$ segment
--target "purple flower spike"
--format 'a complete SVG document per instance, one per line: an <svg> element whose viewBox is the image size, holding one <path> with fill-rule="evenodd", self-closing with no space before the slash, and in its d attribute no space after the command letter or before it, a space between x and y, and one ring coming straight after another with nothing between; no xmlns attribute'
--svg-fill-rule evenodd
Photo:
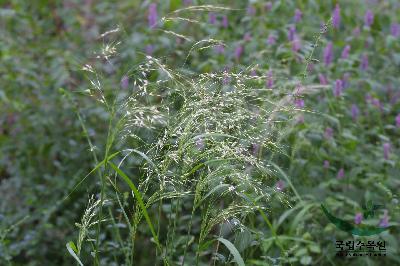
<svg viewBox="0 0 400 266"><path fill-rule="evenodd" d="M319 74L319 80L321 85L327 85L328 84L328 80L327 79L323 74Z"/></svg>
<svg viewBox="0 0 400 266"><path fill-rule="evenodd" d="M358 117L360 112L358 106L356 104L352 104L351 110L351 114L353 121L356 121Z"/></svg>
<svg viewBox="0 0 400 266"><path fill-rule="evenodd" d="M296 33L292 42L292 51L297 52L301 49L301 42L300 38L299 38Z"/></svg>
<svg viewBox="0 0 400 266"><path fill-rule="evenodd" d="M271 89L274 85L273 75L272 70L269 70L267 74L267 83L266 81L267 88Z"/></svg>
<svg viewBox="0 0 400 266"><path fill-rule="evenodd" d="M148 24L149 28L154 28L152 27L156 26L158 17L157 10L157 5L156 3L152 3L149 5L148 12Z"/></svg>
<svg viewBox="0 0 400 266"><path fill-rule="evenodd" d="M234 55L237 60L239 60L239 59L241 56L244 50L243 46L242 45L238 45L235 50Z"/></svg>
<svg viewBox="0 0 400 266"><path fill-rule="evenodd" d="M370 27L373 23L374 19L374 15L372 11L371 10L367 10L365 14L364 19L365 26Z"/></svg>
<svg viewBox="0 0 400 266"><path fill-rule="evenodd" d="M339 79L335 81L334 94L335 97L340 97L342 93L343 89L343 84L342 80Z"/></svg>
<svg viewBox="0 0 400 266"><path fill-rule="evenodd" d="M323 165L324 169L328 169L330 166L330 164L328 160L325 160Z"/></svg>
<svg viewBox="0 0 400 266"><path fill-rule="evenodd" d="M362 213L357 213L354 218L354 223L357 224L357 225L361 223L363 219L363 217Z"/></svg>
<svg viewBox="0 0 400 266"><path fill-rule="evenodd" d="M121 78L120 85L122 89L128 89L129 85L129 78L128 76L124 76Z"/></svg>
<svg viewBox="0 0 400 266"><path fill-rule="evenodd" d="M294 102L296 107L299 108L304 108L305 104L304 100L300 98L301 99L295 99L295 100Z"/></svg>
<svg viewBox="0 0 400 266"><path fill-rule="evenodd" d="M217 21L217 18L215 13L211 12L209 14L209 23L213 25L215 25Z"/></svg>
<svg viewBox="0 0 400 266"><path fill-rule="evenodd" d="M277 40L277 37L273 34L272 33L270 34L269 35L267 39L267 44L270 45L275 45Z"/></svg>
<svg viewBox="0 0 400 266"><path fill-rule="evenodd" d="M254 16L256 13L256 9L253 5L249 5L247 9L247 14L251 16Z"/></svg>
<svg viewBox="0 0 400 266"><path fill-rule="evenodd" d="M342 78L343 84L343 88L347 88L349 86L349 82L350 74L346 72L347 73L344 73Z"/></svg>
<svg viewBox="0 0 400 266"><path fill-rule="evenodd" d="M391 26L391 35L396 38L400 37L400 24L398 23L392 23Z"/></svg>
<svg viewBox="0 0 400 266"><path fill-rule="evenodd" d="M250 33L245 33L244 37L242 38L246 41L251 41L252 38Z"/></svg>
<svg viewBox="0 0 400 266"><path fill-rule="evenodd" d="M153 54L154 50L154 46L152 45L147 45L145 49L145 52L146 54L151 56Z"/></svg>
<svg viewBox="0 0 400 266"><path fill-rule="evenodd" d="M342 59L346 59L348 58L351 47L350 45L346 45L343 50L341 56Z"/></svg>
<svg viewBox="0 0 400 266"><path fill-rule="evenodd" d="M220 44L221 45L217 45L215 48L215 51L219 54L223 54L225 50L225 49L224 45Z"/></svg>
<svg viewBox="0 0 400 266"><path fill-rule="evenodd" d="M372 98L371 103L371 104L379 109L382 109L382 105L379 99L375 98Z"/></svg>
<svg viewBox="0 0 400 266"><path fill-rule="evenodd" d="M361 58L361 62L360 66L361 70L365 71L367 70L369 65L368 56L365 54L363 54Z"/></svg>
<svg viewBox="0 0 400 266"><path fill-rule="evenodd" d="M400 128L400 112L396 117L395 119L396 127Z"/></svg>
<svg viewBox="0 0 400 266"><path fill-rule="evenodd" d="M339 170L337 175L337 179L343 179L345 174L344 171L344 169L343 168L339 168L341 169Z"/></svg>
<svg viewBox="0 0 400 266"><path fill-rule="evenodd" d="M289 41L293 41L296 35L296 29L295 25L291 25L290 27L289 25L288 34L288 39Z"/></svg>
<svg viewBox="0 0 400 266"><path fill-rule="evenodd" d="M222 18L222 27L224 28L228 28L229 24L228 22L228 18L225 14Z"/></svg>
<svg viewBox="0 0 400 266"><path fill-rule="evenodd" d="M295 12L294 18L294 22L297 23L301 21L303 13L302 13L300 9L296 9Z"/></svg>
<svg viewBox="0 0 400 266"><path fill-rule="evenodd" d="M323 59L326 66L328 66L332 63L333 57L333 46L332 42L329 42L325 48L323 54Z"/></svg>
<svg viewBox="0 0 400 266"><path fill-rule="evenodd" d="M390 143L384 143L383 146L384 159L386 160L390 159L389 158L391 147Z"/></svg>
<svg viewBox="0 0 400 266"><path fill-rule="evenodd" d="M284 188L285 187L285 183L281 180L279 180L276 184L276 189L280 191L282 191Z"/></svg>
<svg viewBox="0 0 400 266"><path fill-rule="evenodd" d="M329 139L333 137L333 129L331 127L327 127L325 130L324 135L325 139Z"/></svg>
<svg viewBox="0 0 400 266"><path fill-rule="evenodd" d="M191 0L185 0L183 1L184 5L188 6L192 4L194 2Z"/></svg>
<svg viewBox="0 0 400 266"><path fill-rule="evenodd" d="M339 4L336 4L336 6L333 12L332 17L332 23L334 28L338 29L340 26L341 19L340 12L340 8Z"/></svg>
<svg viewBox="0 0 400 266"><path fill-rule="evenodd" d="M271 10L273 6L272 2L268 1L270 2L265 3L264 8L266 11L270 11Z"/></svg>
<svg viewBox="0 0 400 266"><path fill-rule="evenodd" d="M386 210L384 210L384 215L382 219L380 221L379 226L382 227L387 227L389 226L389 222L388 211Z"/></svg>

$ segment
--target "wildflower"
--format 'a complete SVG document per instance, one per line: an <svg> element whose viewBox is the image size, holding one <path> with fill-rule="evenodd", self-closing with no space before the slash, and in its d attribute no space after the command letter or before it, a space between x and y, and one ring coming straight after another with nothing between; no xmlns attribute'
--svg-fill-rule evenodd
<svg viewBox="0 0 400 266"><path fill-rule="evenodd" d="M324 169L328 169L330 166L330 162L328 160L324 160L324 164L323 165Z"/></svg>
<svg viewBox="0 0 400 266"><path fill-rule="evenodd" d="M267 74L267 81L266 83L267 87L271 89L273 87L274 83L272 72L272 70L269 70Z"/></svg>
<svg viewBox="0 0 400 266"><path fill-rule="evenodd" d="M245 33L244 37L242 38L246 41L251 41L252 38L250 33Z"/></svg>
<svg viewBox="0 0 400 266"><path fill-rule="evenodd" d="M299 37L297 35L296 33L292 42L292 51L296 52L300 50L301 46L301 42Z"/></svg>
<svg viewBox="0 0 400 266"><path fill-rule="evenodd" d="M148 55L152 55L154 51L154 46L152 45L147 45L145 49L145 53Z"/></svg>
<svg viewBox="0 0 400 266"><path fill-rule="evenodd" d="M296 29L295 25L291 25L290 27L289 25L288 34L288 39L289 41L293 41L295 37L296 33Z"/></svg>
<svg viewBox="0 0 400 266"><path fill-rule="evenodd" d="M333 12L332 17L332 23L334 28L338 29L340 26L341 19L340 12L340 8L339 4L336 4L336 6Z"/></svg>
<svg viewBox="0 0 400 266"><path fill-rule="evenodd" d="M344 178L344 169L342 168L340 168L337 175L337 179L341 179Z"/></svg>
<svg viewBox="0 0 400 266"><path fill-rule="evenodd" d="M354 223L357 224L357 225L361 223L363 219L363 217L362 213L357 213L354 218Z"/></svg>
<svg viewBox="0 0 400 266"><path fill-rule="evenodd" d="M225 49L224 45L220 44L215 47L215 51L219 54L223 54L225 50Z"/></svg>
<svg viewBox="0 0 400 266"><path fill-rule="evenodd" d="M396 38L400 37L400 24L398 23L392 23L391 26L391 35Z"/></svg>
<svg viewBox="0 0 400 266"><path fill-rule="evenodd" d="M244 50L243 46L239 44L236 48L234 54L235 58L238 60L241 56Z"/></svg>
<svg viewBox="0 0 400 266"><path fill-rule="evenodd" d="M368 93L367 95L366 93L365 99L366 103L370 103L372 100L373 99L371 95Z"/></svg>
<svg viewBox="0 0 400 266"><path fill-rule="evenodd" d="M351 109L351 114L353 121L356 121L359 115L359 111L360 113L358 106L356 104L352 104Z"/></svg>
<svg viewBox="0 0 400 266"><path fill-rule="evenodd" d="M384 215L382 219L380 221L379 226L382 227L387 227L389 226L389 222L388 211L386 210L384 210Z"/></svg>
<svg viewBox="0 0 400 266"><path fill-rule="evenodd" d="M333 137L333 129L330 127L328 127L325 129L324 136L326 139L329 139Z"/></svg>
<svg viewBox="0 0 400 266"><path fill-rule="evenodd" d="M382 106L380 100L376 98L372 98L371 103L372 105L380 109L382 108Z"/></svg>
<svg viewBox="0 0 400 266"><path fill-rule="evenodd" d="M282 191L284 188L285 187L285 183L281 180L279 180L276 184L276 189L280 191Z"/></svg>
<svg viewBox="0 0 400 266"><path fill-rule="evenodd" d="M304 123L304 116L303 115L299 115L297 119L297 123L300 124Z"/></svg>
<svg viewBox="0 0 400 266"><path fill-rule="evenodd" d="M347 59L348 58L351 47L350 45L346 45L343 50L341 54L341 58L343 59Z"/></svg>
<svg viewBox="0 0 400 266"><path fill-rule="evenodd" d="M251 16L254 16L256 14L256 10L254 6L253 5L249 5L247 9L247 14Z"/></svg>
<svg viewBox="0 0 400 266"><path fill-rule="evenodd" d="M129 78L128 76L124 76L121 78L120 85L122 89L127 89L129 86Z"/></svg>
<svg viewBox="0 0 400 266"><path fill-rule="evenodd" d="M273 34L272 33L270 34L269 35L267 39L267 44L271 45L275 45L276 43L277 37Z"/></svg>
<svg viewBox="0 0 400 266"><path fill-rule="evenodd" d="M332 63L333 57L333 46L332 42L329 42L325 48L323 54L323 59L326 66L328 66Z"/></svg>
<svg viewBox="0 0 400 266"><path fill-rule="evenodd" d="M343 88L347 88L349 84L349 82L350 74L346 72L346 74L345 72L342 78L343 86Z"/></svg>
<svg viewBox="0 0 400 266"><path fill-rule="evenodd" d="M358 26L354 28L352 32L352 35L356 37L358 37L360 34L360 29Z"/></svg>
<svg viewBox="0 0 400 266"><path fill-rule="evenodd" d="M222 27L224 28L228 28L229 24L228 22L228 18L225 14L222 18Z"/></svg>
<svg viewBox="0 0 400 266"><path fill-rule="evenodd" d="M297 23L301 21L302 17L303 14L302 14L301 10L297 9L296 8L294 18L294 22Z"/></svg>
<svg viewBox="0 0 400 266"><path fill-rule="evenodd" d="M314 71L314 64L310 63L309 65L308 63L307 70L310 74L311 73Z"/></svg>
<svg viewBox="0 0 400 266"><path fill-rule="evenodd" d="M148 12L148 25L151 29L152 28L157 24L158 15L157 14L157 5L156 3L152 3L149 5Z"/></svg>
<svg viewBox="0 0 400 266"><path fill-rule="evenodd" d="M400 128L400 112L396 117L395 119L396 127Z"/></svg>
<svg viewBox="0 0 400 266"><path fill-rule="evenodd" d="M327 85L328 83L327 79L323 74L319 74L319 80L321 85Z"/></svg>
<svg viewBox="0 0 400 266"><path fill-rule="evenodd" d="M185 0L183 1L184 5L186 5L187 6L193 4L193 1L191 0Z"/></svg>
<svg viewBox="0 0 400 266"><path fill-rule="evenodd" d="M334 96L336 97L340 97L341 94L343 90L343 84L342 80L338 79L335 82L334 92Z"/></svg>
<svg viewBox="0 0 400 266"><path fill-rule="evenodd" d="M361 70L365 71L366 69L367 71L369 63L368 59L368 56L365 54L364 53L361 57L361 62L360 66Z"/></svg>
<svg viewBox="0 0 400 266"><path fill-rule="evenodd" d="M372 11L371 10L367 10L365 14L364 19L365 26L370 27L372 24L374 20L374 15Z"/></svg>
<svg viewBox="0 0 400 266"><path fill-rule="evenodd" d="M299 98L300 99L295 99L295 100L294 102L296 107L299 108L304 108L305 104L303 99Z"/></svg>
<svg viewBox="0 0 400 266"><path fill-rule="evenodd" d="M264 8L266 11L270 11L271 10L273 5L271 1L270 1L266 3L265 2Z"/></svg>
<svg viewBox="0 0 400 266"><path fill-rule="evenodd" d="M383 146L384 159L386 160L390 159L389 158L391 147L390 143L384 143Z"/></svg>
<svg viewBox="0 0 400 266"><path fill-rule="evenodd" d="M229 67L228 66L224 67L223 77L224 75L223 81L223 85L228 85L230 81L230 78L228 73L229 69Z"/></svg>
<svg viewBox="0 0 400 266"><path fill-rule="evenodd" d="M209 23L213 25L216 24L217 20L216 14L212 12L210 12L209 15Z"/></svg>

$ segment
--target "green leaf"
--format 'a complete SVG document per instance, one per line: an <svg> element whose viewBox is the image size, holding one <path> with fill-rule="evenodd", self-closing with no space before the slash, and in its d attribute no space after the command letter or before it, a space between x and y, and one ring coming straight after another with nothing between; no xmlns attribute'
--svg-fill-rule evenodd
<svg viewBox="0 0 400 266"><path fill-rule="evenodd" d="M78 262L80 266L83 266L83 264L80 260L78 256L77 256L75 252L77 252L77 249L74 243L74 242L71 241L66 244L66 246L68 251L74 259Z"/></svg>
<svg viewBox="0 0 400 266"><path fill-rule="evenodd" d="M245 266L245 264L240 254L234 245L229 241L223 238L218 238L217 240L219 241L227 247L230 252L233 256L236 263L240 266Z"/></svg>
<svg viewBox="0 0 400 266"><path fill-rule="evenodd" d="M316 253L321 253L321 249L320 249L319 245L318 245L315 244L311 245L308 247L311 252Z"/></svg>
<svg viewBox="0 0 400 266"><path fill-rule="evenodd" d="M305 256L301 258L300 263L303 265L307 265L311 264L312 260L312 257L308 256Z"/></svg>

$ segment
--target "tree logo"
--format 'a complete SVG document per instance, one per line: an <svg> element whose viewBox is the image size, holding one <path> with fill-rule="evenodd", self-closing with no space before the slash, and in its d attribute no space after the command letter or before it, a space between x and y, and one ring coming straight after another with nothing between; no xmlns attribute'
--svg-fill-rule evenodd
<svg viewBox="0 0 400 266"><path fill-rule="evenodd" d="M369 236L378 234L389 229L388 227L378 227L360 224L358 225L348 222L342 219L335 216L328 211L322 203L321 207L324 213L331 223L333 223L337 228L341 230L349 233L353 235L364 236ZM375 205L370 200L367 204L362 206L363 210L363 216L366 218L370 217L374 217L375 211L384 207L384 205Z"/></svg>

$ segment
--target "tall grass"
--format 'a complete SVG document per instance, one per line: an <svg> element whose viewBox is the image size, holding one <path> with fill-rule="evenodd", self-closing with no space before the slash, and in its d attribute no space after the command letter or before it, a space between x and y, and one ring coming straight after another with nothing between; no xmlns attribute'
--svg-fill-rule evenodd
<svg viewBox="0 0 400 266"><path fill-rule="evenodd" d="M264 88L266 76L250 75L250 69L234 72L225 71L217 73L185 74L184 70L171 69L159 59L147 55L144 63L132 67L124 76L129 79L129 88L108 87L104 81L109 77L91 65L84 65L92 87L87 91L107 111L108 135L105 141L103 161L99 162L89 136L88 140L96 163L95 171L99 173L100 194L96 203L97 220L91 223L85 222L92 207L88 207L81 222L76 255L80 257L85 237L89 243L95 266L103 264L102 257L112 257L121 264L132 265L139 259L138 252L145 252L149 256L154 256L154 264L175 265L191 265L234 261L241 266L247 258L233 244L244 231L263 235L253 225L261 217L269 229L268 233L274 240L274 256L284 262L287 254L269 217L271 201L286 205L290 203L286 195L276 189L275 185L278 175L284 177L300 200L300 196L282 170L272 162L273 155L279 151L279 142L294 115L300 110L293 105L293 98L298 96L291 83L273 90ZM100 59L108 65L117 53L111 42L103 51ZM204 40L194 44L188 55L204 42L211 46L220 43L214 40ZM96 231L87 230L95 223ZM147 229L143 228L142 217L147 225ZM84 120L79 116L85 132ZM222 252L220 242L227 250ZM211 7L198 7L207 10ZM104 208L109 210L105 216Z"/></svg>

